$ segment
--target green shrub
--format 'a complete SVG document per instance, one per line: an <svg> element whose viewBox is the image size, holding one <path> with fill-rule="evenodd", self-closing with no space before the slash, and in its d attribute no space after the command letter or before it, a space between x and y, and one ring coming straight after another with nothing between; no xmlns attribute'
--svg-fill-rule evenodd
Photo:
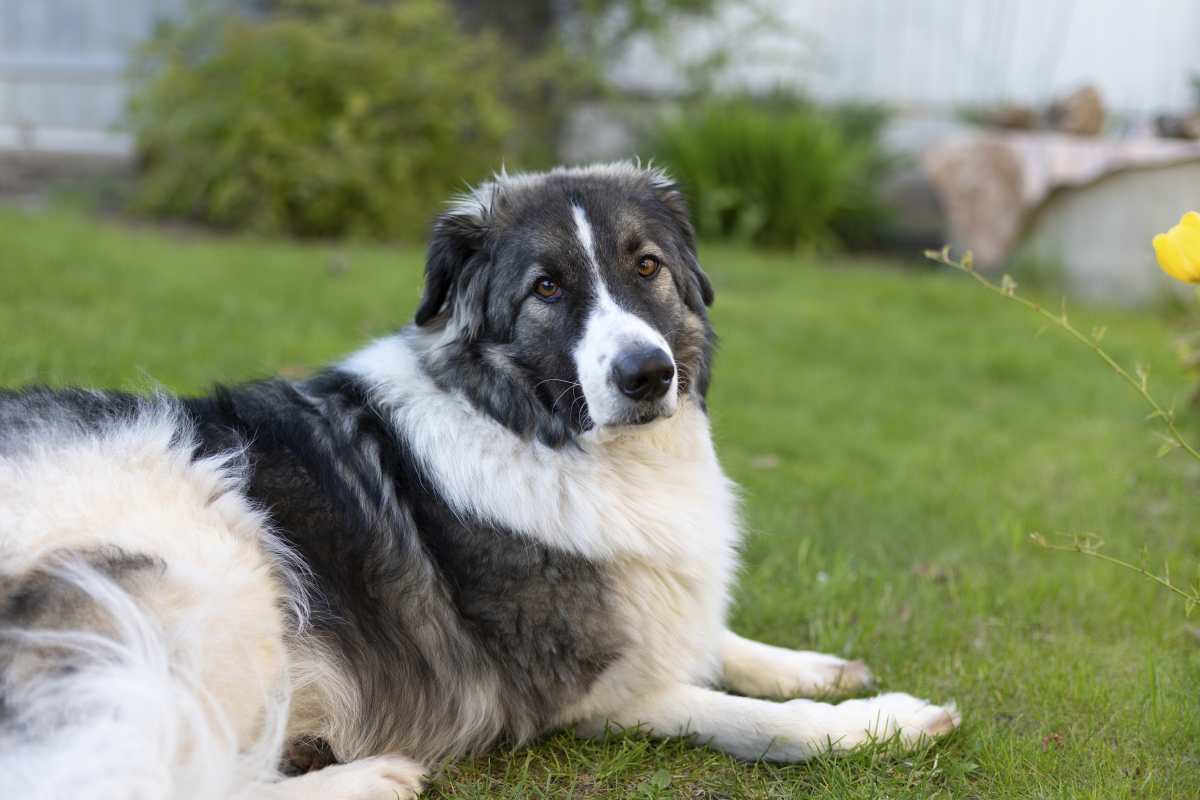
<svg viewBox="0 0 1200 800"><path fill-rule="evenodd" d="M890 164L878 145L878 133L885 116L880 111L867 107L823 110L807 104L775 101L761 102L745 98L707 105L700 110L659 124L650 143L656 160L684 183L691 198L699 235L711 238L729 238L781 249L871 244L879 236L886 219L875 188Z"/></svg>
<svg viewBox="0 0 1200 800"><path fill-rule="evenodd" d="M580 81L580 71L553 47L536 56L519 55L495 33L462 31L449 7L440 0L286 0L258 18L232 13L196 18L187 25L163 32L141 53L129 118L145 163L133 210L151 214L188 218L215 225L310 236L362 235L387 238L417 235L449 192L484 176L507 155L510 166L546 158L538 136L558 93Z"/></svg>

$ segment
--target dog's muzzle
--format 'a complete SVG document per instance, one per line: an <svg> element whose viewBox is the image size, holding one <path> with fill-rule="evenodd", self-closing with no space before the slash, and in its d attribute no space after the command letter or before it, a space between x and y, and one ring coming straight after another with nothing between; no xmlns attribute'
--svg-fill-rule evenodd
<svg viewBox="0 0 1200 800"><path fill-rule="evenodd" d="M666 394L670 387L675 373L674 363L666 352L657 347L647 347L642 349L626 351L613 360L612 379L616 386L626 397L638 402L648 402L656 400Z"/></svg>

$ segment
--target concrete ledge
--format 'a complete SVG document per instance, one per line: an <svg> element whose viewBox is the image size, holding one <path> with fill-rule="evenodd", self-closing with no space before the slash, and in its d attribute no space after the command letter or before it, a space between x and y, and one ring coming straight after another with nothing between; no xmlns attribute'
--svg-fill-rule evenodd
<svg viewBox="0 0 1200 800"><path fill-rule="evenodd" d="M132 159L135 151L135 143L133 137L127 134L88 129L55 128L35 126L0 126L0 153L12 151L47 153L65 153L81 155L94 155Z"/></svg>
<svg viewBox="0 0 1200 800"><path fill-rule="evenodd" d="M0 126L0 195L22 198L36 198L48 189L65 184L108 179L131 178L135 173L137 164L133 137L103 131Z"/></svg>
<svg viewBox="0 0 1200 800"><path fill-rule="evenodd" d="M1057 188L1035 213L1026 229L1017 258L1033 260L1062 270L1070 298L1088 302L1114 303L1129 306L1147 305L1173 295L1186 300L1194 296L1193 288L1168 277L1157 265L1151 241L1155 234L1168 230L1187 211L1200 209L1200 160L1170 166L1119 170L1085 186Z"/></svg>

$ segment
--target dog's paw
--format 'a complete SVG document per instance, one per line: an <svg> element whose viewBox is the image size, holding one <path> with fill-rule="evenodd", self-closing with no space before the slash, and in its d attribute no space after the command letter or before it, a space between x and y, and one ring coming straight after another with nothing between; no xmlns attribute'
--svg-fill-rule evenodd
<svg viewBox="0 0 1200 800"><path fill-rule="evenodd" d="M365 759L348 766L358 766L363 770L362 793L354 796L363 800L409 800L419 794L424 785L425 768L421 764L402 756L389 755Z"/></svg>
<svg viewBox="0 0 1200 800"><path fill-rule="evenodd" d="M889 693L867 700L877 711L876 727L869 729L880 740L899 734L899 743L905 747L914 747L931 742L934 738L948 733L962 722L954 700L941 707L904 693ZM886 725L882 724L886 714Z"/></svg>
<svg viewBox="0 0 1200 800"><path fill-rule="evenodd" d="M872 681L871 671L860 661L850 661L831 655L808 651L794 651L751 643L749 648L725 656L725 683L738 692L752 696L785 699L798 696L820 697L832 694L854 692L870 685Z"/></svg>
<svg viewBox="0 0 1200 800"><path fill-rule="evenodd" d="M406 757L397 755L386 755L366 758L346 764L335 765L277 784L289 796L298 800L413 800L423 788L425 768L420 764Z"/></svg>
<svg viewBox="0 0 1200 800"><path fill-rule="evenodd" d="M954 702L939 706L904 693L889 693L870 698L845 701L835 706L824 706L828 711L822 715L821 725L814 725L813 729L817 736L810 736L807 743L814 752L844 752L865 744L893 742L906 750L929 744L937 737L946 734L961 723L961 716ZM818 705L805 700L794 700L784 705L796 705L798 711L812 713Z"/></svg>

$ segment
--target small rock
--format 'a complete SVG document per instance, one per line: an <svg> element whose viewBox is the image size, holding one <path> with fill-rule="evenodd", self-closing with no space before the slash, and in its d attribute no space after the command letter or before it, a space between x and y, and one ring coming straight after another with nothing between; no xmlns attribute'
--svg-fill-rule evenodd
<svg viewBox="0 0 1200 800"><path fill-rule="evenodd" d="M1052 127L1060 131L1084 135L1095 135L1101 133L1106 114L1099 92L1094 86L1089 85L1055 103L1048 114L1048 120Z"/></svg>
<svg viewBox="0 0 1200 800"><path fill-rule="evenodd" d="M984 113L982 120L984 124L995 127L1022 130L1031 130L1037 128L1039 120L1037 111L1031 107L1019 106L1004 106Z"/></svg>
<svg viewBox="0 0 1200 800"><path fill-rule="evenodd" d="M1160 115L1155 120L1155 130L1157 135L1164 138L1173 138L1193 140L1200 139L1200 111L1194 111L1186 116L1170 115Z"/></svg>
<svg viewBox="0 0 1200 800"><path fill-rule="evenodd" d="M332 258L328 266L328 273L336 277L345 274L350 268L351 264L349 256L344 253L339 253Z"/></svg>

